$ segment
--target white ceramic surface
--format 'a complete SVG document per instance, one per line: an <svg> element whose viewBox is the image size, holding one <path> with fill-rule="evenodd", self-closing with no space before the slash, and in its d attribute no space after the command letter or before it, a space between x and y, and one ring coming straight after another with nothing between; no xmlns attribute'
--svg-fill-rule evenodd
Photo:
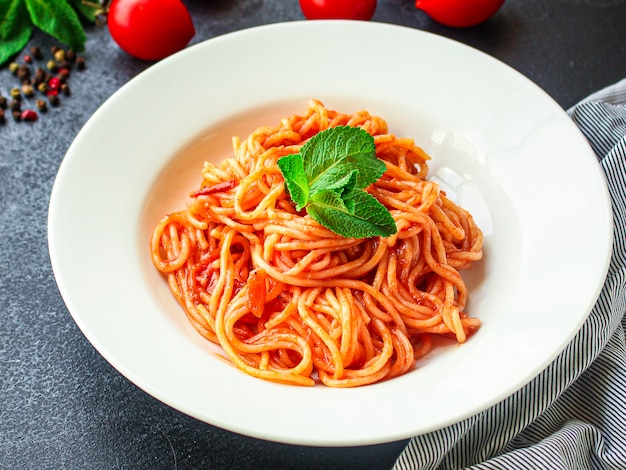
<svg viewBox="0 0 626 470"><path fill-rule="evenodd" d="M49 217L49 248L57 284L71 314L89 341L114 367L143 390L180 411L217 426L259 438L297 444L337 446L380 443L434 430L458 421L493 405L530 381L562 350L585 320L599 293L610 258L612 231L610 204L602 173L586 141L561 108L533 83L501 62L459 43L417 30L369 22L313 21L268 25L221 36L189 48L149 68L118 91L90 118L64 157L51 195ZM201 161L228 158L233 133L244 137L259 125L276 125L280 117L305 110L309 98L321 99L328 107L350 113L363 108L386 119L393 134L414 138L432 157L431 176L441 182L456 200L472 212L485 234L485 259L464 276L470 288L469 313L482 319L484 325L467 344L438 351L404 377L357 389L306 388L270 383L249 377L219 358L219 349L196 334L149 259L148 241L152 229L164 213L184 206L188 193L200 183Z"/></svg>

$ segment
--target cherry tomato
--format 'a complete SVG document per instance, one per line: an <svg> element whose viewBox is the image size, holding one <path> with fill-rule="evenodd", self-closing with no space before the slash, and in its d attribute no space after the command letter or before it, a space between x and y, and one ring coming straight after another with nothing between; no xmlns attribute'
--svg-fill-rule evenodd
<svg viewBox="0 0 626 470"><path fill-rule="evenodd" d="M180 0L113 0L108 10L107 21L109 31L112 37L122 50L137 58L145 60L159 60L184 48L195 34L195 29L188 10Z"/></svg>
<svg viewBox="0 0 626 470"><path fill-rule="evenodd" d="M416 0L415 6L425 12L434 20L444 25L452 27L470 27L482 23L495 14L505 1L503 0Z"/></svg>
<svg viewBox="0 0 626 470"><path fill-rule="evenodd" d="M305 17L310 20L317 19L342 19L365 20L370 20L374 14L377 4L377 0L299 0L300 7Z"/></svg>

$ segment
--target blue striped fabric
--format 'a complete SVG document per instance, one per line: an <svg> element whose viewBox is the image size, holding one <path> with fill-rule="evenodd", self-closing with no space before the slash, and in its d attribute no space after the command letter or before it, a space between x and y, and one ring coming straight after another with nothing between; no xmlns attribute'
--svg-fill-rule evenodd
<svg viewBox="0 0 626 470"><path fill-rule="evenodd" d="M393 469L515 469L605 469L626 470L626 291L626 78L612 86L595 93L567 112L589 141L604 170L612 200L615 226L613 254L606 281L599 298L588 319L566 349L537 377L528 385L496 406L457 424L432 433L412 438L396 462Z"/></svg>

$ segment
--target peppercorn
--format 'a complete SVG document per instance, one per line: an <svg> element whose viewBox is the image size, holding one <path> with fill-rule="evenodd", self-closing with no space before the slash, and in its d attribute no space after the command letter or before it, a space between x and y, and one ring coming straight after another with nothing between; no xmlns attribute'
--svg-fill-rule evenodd
<svg viewBox="0 0 626 470"><path fill-rule="evenodd" d="M0 109L0 124L1 124L5 123L5 113L4 109Z"/></svg>
<svg viewBox="0 0 626 470"><path fill-rule="evenodd" d="M52 106L57 107L60 105L60 99L56 93L57 92L53 93L50 93L47 95L48 99L49 102Z"/></svg>
<svg viewBox="0 0 626 470"><path fill-rule="evenodd" d="M34 80L37 84L42 82L45 80L46 74L45 70L41 69L43 68L38 67L35 72Z"/></svg>
<svg viewBox="0 0 626 470"><path fill-rule="evenodd" d="M57 76L61 83L65 83L70 74L70 73L69 69L65 68L60 68L58 73Z"/></svg>
<svg viewBox="0 0 626 470"><path fill-rule="evenodd" d="M40 48L37 46L32 46L30 49L30 51L32 55L35 59L40 59L44 56L43 55Z"/></svg>
<svg viewBox="0 0 626 470"><path fill-rule="evenodd" d="M61 85L61 81L60 79L56 77L51 77L47 82L48 86L50 90L57 90L59 89Z"/></svg>
<svg viewBox="0 0 626 470"><path fill-rule="evenodd" d="M38 109L42 112L46 112L48 108L47 109L47 104L45 100L41 99L40 99L35 102L35 103Z"/></svg>
<svg viewBox="0 0 626 470"><path fill-rule="evenodd" d="M30 77L30 68L24 64L20 65L19 64L16 74L19 80L22 81L28 80Z"/></svg>
<svg viewBox="0 0 626 470"><path fill-rule="evenodd" d="M29 109L22 111L21 115L21 119L24 121L28 121L33 122L37 120L38 119L38 115L36 111Z"/></svg>
<svg viewBox="0 0 626 470"><path fill-rule="evenodd" d="M9 70L19 81L17 85L10 90L10 96L4 97L0 94L0 121L5 120L6 112L10 112L15 121L37 121L40 113L46 113L50 106L57 107L61 105L61 93L65 96L72 96L69 81L73 68L83 71L86 67L86 60L71 49L63 49L57 45L50 48L52 55L49 61L38 46L32 46L29 50L24 52L20 59L13 62L9 65ZM30 100L38 91L43 95ZM43 62L36 64L35 60L42 60ZM27 108L30 101L30 109L21 109Z"/></svg>
<svg viewBox="0 0 626 470"><path fill-rule="evenodd" d="M34 94L34 89L32 85L28 84L24 84L23 86L22 84L22 93L27 97L32 97Z"/></svg>

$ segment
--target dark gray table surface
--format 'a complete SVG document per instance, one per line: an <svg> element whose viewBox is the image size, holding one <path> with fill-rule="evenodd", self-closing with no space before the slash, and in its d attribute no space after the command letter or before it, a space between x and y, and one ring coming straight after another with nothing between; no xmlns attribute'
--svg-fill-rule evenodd
<svg viewBox="0 0 626 470"><path fill-rule="evenodd" d="M10 117L0 127L0 469L147 469L246 468L389 469L405 445L405 441L362 447L340 448L303 447L263 441L229 432L198 421L159 402L125 379L94 350L75 324L57 290L48 255L46 226L49 197L55 175L68 147L87 119L109 96L150 64L130 58L118 49L105 29L88 25L87 70L71 75L72 95L34 123L15 123ZM626 0L508 0L496 16L482 26L458 31L438 25L414 8L412 0L380 0L374 21L399 24L453 38L483 51L512 66L539 85L565 109L592 92L626 77ZM225 33L257 25L303 19L296 0L191 0L187 1L198 32L192 42L202 41ZM6 95L16 81L6 68L0 69L0 93ZM39 32L30 41L46 50L56 42Z"/></svg>

